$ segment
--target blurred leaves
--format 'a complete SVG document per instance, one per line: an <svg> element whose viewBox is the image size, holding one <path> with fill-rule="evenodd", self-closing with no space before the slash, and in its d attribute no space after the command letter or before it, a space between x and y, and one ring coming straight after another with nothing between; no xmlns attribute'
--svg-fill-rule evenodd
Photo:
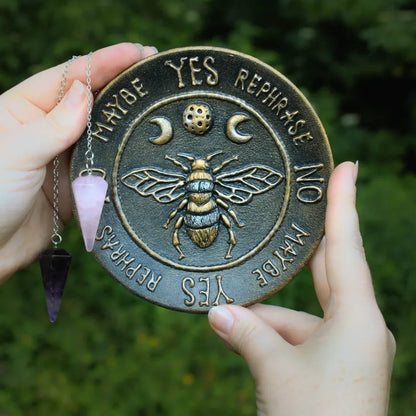
<svg viewBox="0 0 416 416"><path fill-rule="evenodd" d="M366 249L380 306L398 341L398 349L392 388L391 415L412 415L416 406L416 355L414 351L416 319L415 209L416 203L416 13L413 0L282 0L278 1L204 0L115 1L103 0L1 0L0 5L0 90L4 91L31 74L82 53L125 40L156 46L161 50L182 46L203 44L229 47L254 55L280 70L298 85L316 108L329 136L336 163L346 160L360 160L358 204ZM65 248L73 254L74 260L58 322L53 325L48 324L38 264L20 272L0 289L0 415L188 415L251 415L255 413L254 385L244 361L227 350L209 328L205 317L169 311L136 298L112 280L91 257L83 252L81 238L73 223L64 236ZM309 271L303 271L290 285L267 301L320 315Z"/></svg>

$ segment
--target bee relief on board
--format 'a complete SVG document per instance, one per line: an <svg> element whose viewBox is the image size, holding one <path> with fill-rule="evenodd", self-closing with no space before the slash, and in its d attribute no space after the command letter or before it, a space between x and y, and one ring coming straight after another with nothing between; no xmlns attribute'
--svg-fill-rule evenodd
<svg viewBox="0 0 416 416"><path fill-rule="evenodd" d="M246 113L237 110L226 116L222 128L218 128L215 137L207 135L215 123L212 107L205 102L192 102L184 108L181 117L181 131L177 134L170 118L160 114L149 119L147 123L157 126L159 135L146 138L153 145L166 147L166 151L161 153L161 157L171 165L169 169L152 164L135 167L126 172L121 172L121 183L142 198L151 198L159 204L172 206L168 215L160 221L160 226L166 230L167 238L176 250L179 262L187 257L187 244L193 244L201 250L208 248L215 242L219 233L227 233L227 243L221 254L226 261L233 258L233 249L239 242L238 230L244 227L247 220L241 207L249 205L258 195L267 193L285 182L285 169L278 169L259 160L246 161L241 162L239 151L248 143L256 139L256 132L241 131L240 125L251 119ZM168 151L169 144L175 141L175 134L186 143L185 138L191 144L180 148L184 150L179 152L173 147ZM200 146L195 140L205 137L209 140L208 145L202 141ZM222 146L222 140L228 141L232 146ZM259 215L265 215L263 210Z"/></svg>

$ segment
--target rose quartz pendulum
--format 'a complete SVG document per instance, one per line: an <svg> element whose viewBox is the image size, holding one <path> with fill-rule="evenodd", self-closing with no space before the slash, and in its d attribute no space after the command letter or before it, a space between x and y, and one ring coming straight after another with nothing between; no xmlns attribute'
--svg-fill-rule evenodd
<svg viewBox="0 0 416 416"><path fill-rule="evenodd" d="M80 176L73 181L72 186L77 211L83 237L86 249L88 252L92 251L105 199L108 186L107 182L100 176L89 175L84 176Z"/></svg>

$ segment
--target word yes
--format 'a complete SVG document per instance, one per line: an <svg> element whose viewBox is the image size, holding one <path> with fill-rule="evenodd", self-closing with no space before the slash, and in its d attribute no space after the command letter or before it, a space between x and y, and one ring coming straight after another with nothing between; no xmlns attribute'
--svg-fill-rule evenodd
<svg viewBox="0 0 416 416"><path fill-rule="evenodd" d="M185 83L184 78L189 76L193 86L198 86L203 84L204 82L210 86L214 86L218 84L219 81L218 72L213 66L215 59L211 56L206 56L201 63L198 56L193 57L181 57L179 63L175 63L171 60L165 61L164 65L171 68L175 71L178 78L178 88L185 88ZM203 75L200 73L205 73L205 79L201 79Z"/></svg>

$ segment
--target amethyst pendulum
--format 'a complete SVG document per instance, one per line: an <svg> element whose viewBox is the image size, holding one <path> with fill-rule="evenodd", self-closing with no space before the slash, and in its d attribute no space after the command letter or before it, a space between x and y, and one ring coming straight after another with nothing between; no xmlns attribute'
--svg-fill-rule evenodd
<svg viewBox="0 0 416 416"><path fill-rule="evenodd" d="M65 250L57 246L62 242L62 237L59 232L59 156L56 156L53 163L53 233L51 237L51 241L54 247L41 252L39 256L39 260L47 307L50 322L55 322L57 318L72 258L72 256ZM70 59L65 64L58 97L57 104L61 101L64 96L69 67L74 60L79 57L75 56Z"/></svg>
<svg viewBox="0 0 416 416"><path fill-rule="evenodd" d="M50 322L55 322L58 314L69 269L72 257L66 250L57 247L62 242L62 238L59 232L59 213L58 206L59 200L58 195L58 187L59 179L58 172L59 160L57 155L54 161L54 168L53 172L54 176L53 218L54 224L54 231L51 238L54 247L41 252L39 256L39 260L41 271L47 307Z"/></svg>
<svg viewBox="0 0 416 416"><path fill-rule="evenodd" d="M54 180L53 197L53 233L51 237L51 241L55 246L40 253L39 258L44 289L48 313L50 322L55 322L58 314L69 269L72 257L66 250L57 247L62 242L62 238L59 232L59 194L58 190L59 178L59 159L56 155L53 165L53 176Z"/></svg>

